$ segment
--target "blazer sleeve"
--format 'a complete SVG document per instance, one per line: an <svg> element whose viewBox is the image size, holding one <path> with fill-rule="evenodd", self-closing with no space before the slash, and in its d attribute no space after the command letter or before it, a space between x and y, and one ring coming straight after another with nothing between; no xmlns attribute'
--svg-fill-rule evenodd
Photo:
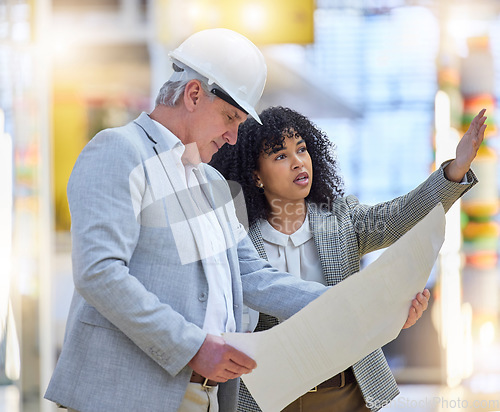
<svg viewBox="0 0 500 412"><path fill-rule="evenodd" d="M146 186L145 179L131 179L131 171L142 162L140 151L128 138L115 130L108 130L97 134L82 152L74 168L68 184L68 198L72 220L73 266L75 289L93 307L126 335L149 356L173 375L179 372L195 354L207 335L196 325L185 320L183 316L167 304L160 302L156 295L148 291L136 277L130 274L128 265L138 243L141 229L135 215L131 196L143 196ZM164 355L157 356L160 350Z"/></svg>
<svg viewBox="0 0 500 412"><path fill-rule="evenodd" d="M466 183L458 183L447 180L444 175L445 162L420 185L409 193L389 201L370 206L360 204L357 198L353 196L349 196L345 199L349 208L350 217L357 239L360 256L375 250L388 247L409 230L433 209L438 203L442 203L446 213L453 204L457 200L475 185L478 181L471 169L466 174Z"/></svg>

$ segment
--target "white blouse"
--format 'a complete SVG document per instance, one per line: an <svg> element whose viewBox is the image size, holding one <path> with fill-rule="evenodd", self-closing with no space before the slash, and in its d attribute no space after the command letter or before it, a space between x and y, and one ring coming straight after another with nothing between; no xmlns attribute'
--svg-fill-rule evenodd
<svg viewBox="0 0 500 412"><path fill-rule="evenodd" d="M318 254L310 228L308 215L301 226L297 231L290 235L282 233L277 230L266 220L261 219L259 222L264 244L264 248L270 264L279 270L288 272L297 277L310 281L315 281L324 284L326 284Z"/></svg>
<svg viewBox="0 0 500 412"><path fill-rule="evenodd" d="M307 214L301 227L297 231L290 235L284 234L273 228L267 220L262 219L258 221L262 236L265 250L269 263L278 270L288 272L295 276L308 281L314 281L326 285L326 283L318 253L310 227ZM243 311L243 331L253 331L257 325L258 319L258 312L249 308L245 307Z"/></svg>

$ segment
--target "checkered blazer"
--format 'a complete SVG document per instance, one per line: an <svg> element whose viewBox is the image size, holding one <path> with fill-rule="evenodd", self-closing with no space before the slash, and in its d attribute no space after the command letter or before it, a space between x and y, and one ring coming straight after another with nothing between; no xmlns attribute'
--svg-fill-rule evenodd
<svg viewBox="0 0 500 412"><path fill-rule="evenodd" d="M461 184L449 181L444 176L443 168L447 165L446 161L440 168L433 173L419 186L407 194L390 201L371 206L361 205L356 197L349 196L335 200L330 211L324 210L314 204L308 204L308 212L311 228L327 284L332 286L360 270L360 259L364 254L389 246L415 225L440 201L447 212L453 203L477 183L477 178L470 169L467 175L467 183ZM372 407L372 411L376 411L393 399L400 393L381 348L373 352L352 366L356 378L365 399ZM238 412L261 411L242 382L240 387L238 407ZM267 259L259 226L257 222L250 229L249 234L260 256ZM261 313L256 331L269 329L280 322L275 318Z"/></svg>

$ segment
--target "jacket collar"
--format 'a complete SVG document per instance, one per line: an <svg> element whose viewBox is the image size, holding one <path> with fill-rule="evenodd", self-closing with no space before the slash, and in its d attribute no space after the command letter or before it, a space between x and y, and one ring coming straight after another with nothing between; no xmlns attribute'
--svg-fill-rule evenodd
<svg viewBox="0 0 500 412"><path fill-rule="evenodd" d="M310 227L320 259L324 275L328 285L331 286L341 281L346 275L339 272L330 256L339 253L337 249L337 245L331 242L332 237L336 231L337 223L336 217L330 212L319 210L308 205L308 214ZM265 249L259 222L255 222L250 228L248 234L252 241L261 258L268 260Z"/></svg>
<svg viewBox="0 0 500 412"><path fill-rule="evenodd" d="M154 120L146 113L142 112L134 121L146 134L148 138L154 146L157 146L157 150L161 152L169 150L178 145L182 145L180 139L164 126Z"/></svg>

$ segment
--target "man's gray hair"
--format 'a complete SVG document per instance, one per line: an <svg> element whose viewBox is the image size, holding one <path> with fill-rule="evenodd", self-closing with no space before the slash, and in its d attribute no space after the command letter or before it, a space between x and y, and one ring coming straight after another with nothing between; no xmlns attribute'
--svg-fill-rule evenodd
<svg viewBox="0 0 500 412"><path fill-rule="evenodd" d="M162 105L173 107L177 104L184 92L186 86L188 82L194 78L199 80L202 88L206 94L208 96L213 100L216 96L210 92L209 86L205 80L201 79L199 75L195 77L187 76L188 77L181 80L175 81L168 80L161 88L158 94L155 102L155 106ZM173 66L174 74L185 71L174 63Z"/></svg>

